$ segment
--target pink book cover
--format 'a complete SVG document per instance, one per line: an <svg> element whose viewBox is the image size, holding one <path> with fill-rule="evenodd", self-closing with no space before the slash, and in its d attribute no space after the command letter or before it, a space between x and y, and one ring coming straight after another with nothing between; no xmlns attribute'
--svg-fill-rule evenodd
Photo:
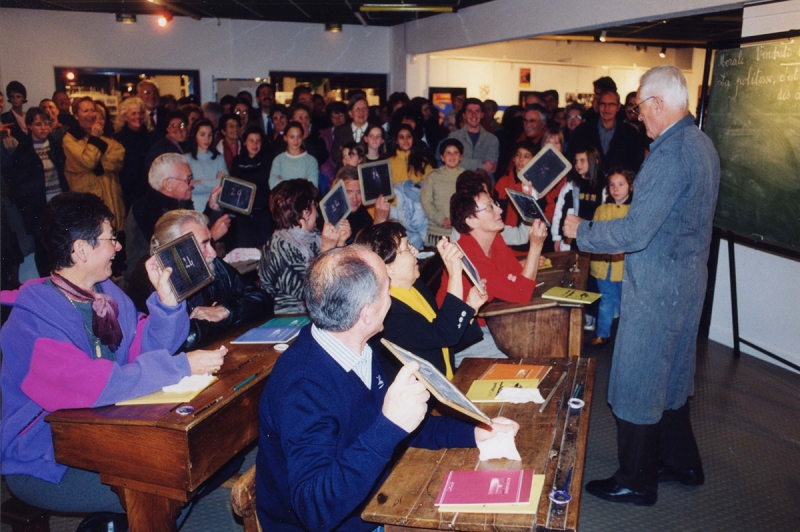
<svg viewBox="0 0 800 532"><path fill-rule="evenodd" d="M435 506L453 504L466 505L505 504L528 503L530 498L533 475L533 470L462 470L458 471L450 471L446 476L441 486Z"/></svg>

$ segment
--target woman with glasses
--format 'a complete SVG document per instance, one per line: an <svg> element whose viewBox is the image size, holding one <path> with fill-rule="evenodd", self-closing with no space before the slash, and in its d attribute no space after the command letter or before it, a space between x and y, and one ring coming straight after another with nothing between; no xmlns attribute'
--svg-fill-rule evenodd
<svg viewBox="0 0 800 532"><path fill-rule="evenodd" d="M149 173L151 167L156 158L163 154L170 153L185 154L184 145L188 134L187 123L185 117L180 111L172 111L167 114L166 120L167 124L165 137L155 142L150 148L147 155L144 166L145 176Z"/></svg>
<svg viewBox="0 0 800 532"><path fill-rule="evenodd" d="M121 249L112 227L114 215L100 199L89 193L67 192L54 197L43 212L41 234L53 266L49 277L29 282L17 292L3 294L5 303L14 303L8 320L3 329L2 432L2 471L11 491L23 501L42 508L68 512L124 512L117 495L92 472L61 465L55 461L50 426L44 418L58 409L98 407L145 395L180 381L183 376L212 373L222 365L226 350L177 352L190 327L185 303L178 303L169 286L170 269L161 270L153 256L147 263L148 278L157 291L148 300L149 317L138 314L129 298L110 280L112 259ZM118 453L112 437L98 453Z"/></svg>
<svg viewBox="0 0 800 532"><path fill-rule="evenodd" d="M273 220L274 234L264 246L258 270L261 288L274 297L276 314L306 313L303 297L303 283L306 270L311 260L320 253L336 247L343 247L351 233L350 226L347 220L341 220L336 228L329 223L324 224L321 234L316 228L317 223L316 186L304 179L291 179L278 183L270 192L270 209Z"/></svg>
<svg viewBox="0 0 800 532"><path fill-rule="evenodd" d="M455 353L480 340L483 334L473 318L486 299L474 286L464 289L462 277L461 252L445 238L441 238L436 246L449 275L445 287L446 292L441 305L437 305L433 295L421 279L417 259L417 250L409 243L405 229L400 223L389 221L365 229L356 237L356 243L367 245L385 261L390 282L391 307L384 321L383 337L429 361L451 380L455 369ZM388 355L381 359L390 382L401 368L395 357Z"/></svg>

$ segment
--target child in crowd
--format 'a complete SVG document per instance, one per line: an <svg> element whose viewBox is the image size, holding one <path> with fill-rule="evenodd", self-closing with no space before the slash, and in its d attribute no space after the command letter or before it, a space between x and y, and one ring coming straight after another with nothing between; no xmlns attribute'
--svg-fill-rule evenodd
<svg viewBox="0 0 800 532"><path fill-rule="evenodd" d="M303 147L304 128L298 121L292 121L287 124L284 134L284 140L286 144L286 150L274 159L270 173L269 181L270 189L274 189L280 182L293 179L305 179L310 182L316 187L318 186L319 167L316 159L308 153Z"/></svg>
<svg viewBox="0 0 800 532"><path fill-rule="evenodd" d="M504 224L513 227L519 226L520 220L517 211L512 205L506 192L506 188L529 194L531 192L526 186L523 191L523 184L519 179L518 174L533 158L538 151L537 147L529 140L525 140L516 145L512 161L512 165L507 174L498 180L494 188L497 198L504 212Z"/></svg>
<svg viewBox="0 0 800 532"><path fill-rule="evenodd" d="M192 199L196 208L203 208L208 201L211 191L220 183L220 179L229 172L223 156L218 152L213 142L214 138L213 126L210 120L204 118L196 121L191 129L189 139L189 153L186 158L191 169L194 181L194 188L192 192Z"/></svg>
<svg viewBox="0 0 800 532"><path fill-rule="evenodd" d="M365 162L373 162L381 160L386 157L385 142L385 133L383 129L379 124L369 125L362 141L366 146Z"/></svg>
<svg viewBox="0 0 800 532"><path fill-rule="evenodd" d="M592 347L598 347L607 343L610 337L612 321L619 313L624 263L624 254L593 254L590 266L590 275L596 279L599 291L603 295L599 301L596 336L589 341L588 345ZM609 197L606 202L597 208L593 220L598 221L608 221L625 217L629 211L633 190L634 172L620 168L614 168L609 172L607 192Z"/></svg>
<svg viewBox="0 0 800 532"><path fill-rule="evenodd" d="M356 167L365 162L365 155L364 144L353 142L345 143L342 147L342 165L347 166Z"/></svg>
<svg viewBox="0 0 800 532"><path fill-rule="evenodd" d="M572 248L572 239L563 238L562 225L567 214L574 214L584 219L593 219L596 208L602 204L604 197L605 177L600 167L600 159L597 149L588 147L575 152L573 163L573 168L568 175L567 183L563 186L559 194L553 218L551 232L556 250L566 251Z"/></svg>
<svg viewBox="0 0 800 532"><path fill-rule="evenodd" d="M420 201L429 221L427 231L426 246L435 247L442 236L450 236L452 229L452 225L450 221L450 198L456 191L456 181L458 177L464 170L460 165L463 158L463 144L457 139L446 139L439 145L439 155L444 163L444 167L433 170L427 176L423 184L420 195Z"/></svg>

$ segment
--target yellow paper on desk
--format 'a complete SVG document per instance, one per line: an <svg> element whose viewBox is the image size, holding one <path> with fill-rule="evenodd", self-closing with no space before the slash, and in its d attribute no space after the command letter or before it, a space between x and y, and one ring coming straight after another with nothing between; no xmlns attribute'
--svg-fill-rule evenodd
<svg viewBox="0 0 800 532"><path fill-rule="evenodd" d="M513 380L474 380L465 396L475 403L486 402L506 402L496 398L500 391L504 388L523 388L534 389L538 387L539 379L517 379Z"/></svg>
<svg viewBox="0 0 800 532"><path fill-rule="evenodd" d="M145 405L156 404L175 404L190 401L211 384L217 380L217 377L212 377L202 388L189 391L179 392L166 392L162 390L136 398L116 403L116 406Z"/></svg>
<svg viewBox="0 0 800 532"><path fill-rule="evenodd" d="M524 514L535 514L538 512L539 504L545 480L545 475L538 475L534 474L532 483L530 501L526 504L470 505L441 505L437 507L440 513L444 512L453 513L481 513Z"/></svg>
<svg viewBox="0 0 800 532"><path fill-rule="evenodd" d="M568 303L583 304L587 305L593 303L601 297L601 294L566 287L554 286L546 291L541 297L546 299L550 299Z"/></svg>
<svg viewBox="0 0 800 532"><path fill-rule="evenodd" d="M552 262L550 258L546 258L544 262L538 269L540 270L549 269L553 267L553 266Z"/></svg>

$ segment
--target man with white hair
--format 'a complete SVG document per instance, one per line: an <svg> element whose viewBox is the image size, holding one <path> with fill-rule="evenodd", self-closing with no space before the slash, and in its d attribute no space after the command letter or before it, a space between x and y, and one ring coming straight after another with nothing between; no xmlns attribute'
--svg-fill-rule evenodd
<svg viewBox="0 0 800 532"><path fill-rule="evenodd" d="M151 239L155 229L156 222L168 211L179 209L195 210L192 200L193 178L192 172L184 156L176 153L166 153L157 157L150 168L148 176L149 187L146 193L132 204L125 226L126 242L126 265L125 280L127 285L133 269L142 257L148 253ZM229 217L215 201L219 194L219 186L212 191L205 213L212 220L211 231L213 237L216 241L226 234L231 222Z"/></svg>
<svg viewBox="0 0 800 532"><path fill-rule="evenodd" d="M696 127L688 109L687 82L678 67L660 66L643 74L637 96L638 104L634 109L652 141L650 154L639 170L634 198L627 216L614 221L592 222L568 215L564 225L564 234L577 239L580 250L598 253L626 253L619 327L611 369L608 398L617 422L619 468L611 478L587 482L586 491L605 500L648 505L656 503L658 482L675 481L694 487L704 483L702 464L690 423L688 397L693 394L697 335L705 294L712 224L719 184L719 157L710 139Z"/></svg>

